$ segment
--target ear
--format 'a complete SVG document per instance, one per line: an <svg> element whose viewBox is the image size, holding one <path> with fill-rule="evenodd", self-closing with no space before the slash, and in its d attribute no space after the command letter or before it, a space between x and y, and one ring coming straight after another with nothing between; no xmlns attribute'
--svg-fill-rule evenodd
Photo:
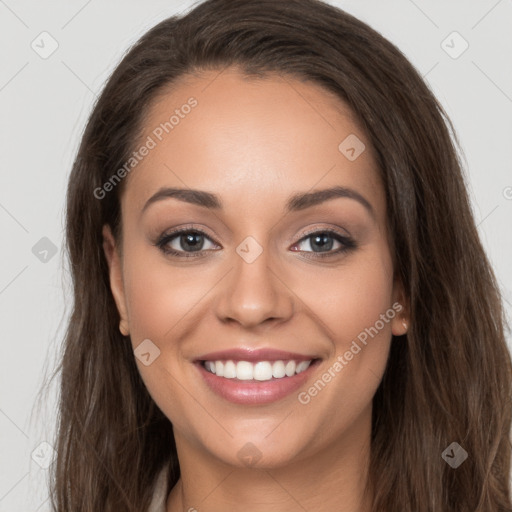
<svg viewBox="0 0 512 512"><path fill-rule="evenodd" d="M393 336L401 336L407 333L407 331L410 325L410 319L409 312L410 310L408 301L405 294L403 285L399 277L395 276L393 285L392 300L392 308L396 313L394 317L391 321L391 328Z"/></svg>
<svg viewBox="0 0 512 512"><path fill-rule="evenodd" d="M110 286L120 317L120 323L119 328L122 334L126 336L129 335L129 326L124 289L121 260L118 248L110 227L108 224L104 224L102 233L103 235L103 248L109 269Z"/></svg>

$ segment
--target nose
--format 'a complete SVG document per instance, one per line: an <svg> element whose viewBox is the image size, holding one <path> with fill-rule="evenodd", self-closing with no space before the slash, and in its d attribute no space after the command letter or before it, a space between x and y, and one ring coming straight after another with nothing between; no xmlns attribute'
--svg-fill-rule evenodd
<svg viewBox="0 0 512 512"><path fill-rule="evenodd" d="M286 284L284 276L280 275L279 267L273 268L269 256L268 251L264 250L255 261L248 263L235 252L232 259L234 268L229 272L225 279L216 304L216 315L223 322L235 322L246 328L253 328L261 324L284 322L292 316L294 311L294 294Z"/></svg>

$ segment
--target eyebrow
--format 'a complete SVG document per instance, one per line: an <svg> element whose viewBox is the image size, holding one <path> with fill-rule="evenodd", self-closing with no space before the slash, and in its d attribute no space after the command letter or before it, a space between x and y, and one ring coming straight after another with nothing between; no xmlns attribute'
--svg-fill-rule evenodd
<svg viewBox="0 0 512 512"><path fill-rule="evenodd" d="M287 212L291 212L300 211L310 207L318 205L328 200L336 198L347 198L355 200L362 204L371 216L375 219L375 212L370 202L358 192L350 188L339 186L329 188L310 192L293 194L288 200L285 208ZM209 192L191 189L175 188L162 188L148 199L142 209L141 214L152 204L159 201L171 198L213 210L222 210L222 202L217 195Z"/></svg>

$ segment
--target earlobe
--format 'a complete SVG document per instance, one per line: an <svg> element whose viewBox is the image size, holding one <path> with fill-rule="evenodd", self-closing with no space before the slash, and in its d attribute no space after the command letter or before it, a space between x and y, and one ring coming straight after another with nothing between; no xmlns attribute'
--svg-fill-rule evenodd
<svg viewBox="0 0 512 512"><path fill-rule="evenodd" d="M394 283L393 294L393 309L395 309L396 314L391 323L391 328L393 336L401 336L406 334L409 328L410 323L409 316L409 305L404 292L403 286L400 280L397 278Z"/></svg>
<svg viewBox="0 0 512 512"><path fill-rule="evenodd" d="M393 336L401 336L406 334L409 328L409 321L406 313L404 308L394 317L391 323L391 328Z"/></svg>
<svg viewBox="0 0 512 512"><path fill-rule="evenodd" d="M125 336L129 336L129 326L124 289L121 260L118 247L109 225L105 224L102 231L103 237L103 248L109 269L109 273L110 287L120 316L119 331Z"/></svg>
<svg viewBox="0 0 512 512"><path fill-rule="evenodd" d="M409 328L409 324L407 320L402 317L401 315L397 315L392 321L391 326L392 334L395 336L401 336L407 334L408 328Z"/></svg>

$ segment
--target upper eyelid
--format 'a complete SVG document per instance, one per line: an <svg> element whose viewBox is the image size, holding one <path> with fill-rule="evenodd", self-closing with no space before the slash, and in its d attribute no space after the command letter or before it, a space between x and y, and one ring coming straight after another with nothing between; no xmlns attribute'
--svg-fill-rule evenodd
<svg viewBox="0 0 512 512"><path fill-rule="evenodd" d="M177 237L186 233L198 233L205 236L210 239L213 243L217 244L211 235L206 231L201 228L189 227L182 227L184 228L179 228L163 234L159 236L160 241L166 239L171 240Z"/></svg>
<svg viewBox="0 0 512 512"><path fill-rule="evenodd" d="M344 238L351 238L351 236L346 232L346 234L343 234L339 231L345 231L339 228L337 229L333 227L328 227L330 228L313 228L304 232L301 236L297 241L297 242L302 240L305 238L317 233L323 233L327 232L329 233L333 233L340 236Z"/></svg>

